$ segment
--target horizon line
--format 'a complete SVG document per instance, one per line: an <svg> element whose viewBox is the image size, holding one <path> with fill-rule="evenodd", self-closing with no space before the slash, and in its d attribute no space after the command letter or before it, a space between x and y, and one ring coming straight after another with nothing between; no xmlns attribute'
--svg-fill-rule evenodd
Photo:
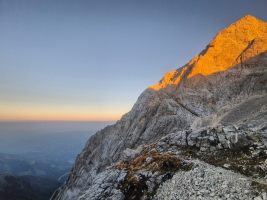
<svg viewBox="0 0 267 200"><path fill-rule="evenodd" d="M71 120L57 119L47 120L49 119L39 119L33 120L35 119L29 120L31 119L27 120L15 120L17 119L4 120L0 119L0 123L5 122L32 122L115 122L119 120L120 119L114 120L116 119L112 120L73 120L75 119Z"/></svg>

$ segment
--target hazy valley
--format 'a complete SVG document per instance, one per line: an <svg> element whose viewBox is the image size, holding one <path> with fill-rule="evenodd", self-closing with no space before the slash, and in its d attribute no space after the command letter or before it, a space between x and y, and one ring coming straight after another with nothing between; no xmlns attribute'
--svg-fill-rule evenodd
<svg viewBox="0 0 267 200"><path fill-rule="evenodd" d="M0 199L7 200L18 200L16 199L25 200L32 199L36 200L43 199L49 199L52 194L66 179L71 169L77 155L82 149L88 137L89 137L97 130L112 122L26 122L1 122L0 127L0 174L1 178L0 183Z"/></svg>

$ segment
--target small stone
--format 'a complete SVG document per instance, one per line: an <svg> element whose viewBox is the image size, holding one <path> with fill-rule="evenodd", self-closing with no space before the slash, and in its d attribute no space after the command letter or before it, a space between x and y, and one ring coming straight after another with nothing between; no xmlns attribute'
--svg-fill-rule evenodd
<svg viewBox="0 0 267 200"><path fill-rule="evenodd" d="M257 196L259 197L255 197L254 200L262 200L261 196Z"/></svg>
<svg viewBox="0 0 267 200"><path fill-rule="evenodd" d="M150 163L153 159L152 157L147 157L146 159L146 163Z"/></svg>
<svg viewBox="0 0 267 200"><path fill-rule="evenodd" d="M210 148L211 153L212 152L216 151L216 147L212 146Z"/></svg>
<svg viewBox="0 0 267 200"><path fill-rule="evenodd" d="M250 192L247 190L245 190L244 193L247 194Z"/></svg>
<svg viewBox="0 0 267 200"><path fill-rule="evenodd" d="M224 133L235 132L236 131L235 127L231 126L225 126L227 127L223 127L223 129Z"/></svg>
<svg viewBox="0 0 267 200"><path fill-rule="evenodd" d="M228 164L224 164L223 166L224 168L228 168L232 165Z"/></svg>
<svg viewBox="0 0 267 200"><path fill-rule="evenodd" d="M215 196L215 193L210 193L210 196L213 197Z"/></svg>
<svg viewBox="0 0 267 200"><path fill-rule="evenodd" d="M262 195L263 200L267 200L267 194L264 192Z"/></svg>
<svg viewBox="0 0 267 200"><path fill-rule="evenodd" d="M223 149L223 147L221 143L220 142L217 146L218 149Z"/></svg>
<svg viewBox="0 0 267 200"><path fill-rule="evenodd" d="M208 150L207 149L206 147L202 147L201 146L200 151L204 152Z"/></svg>
<svg viewBox="0 0 267 200"><path fill-rule="evenodd" d="M212 135L211 137L210 135L209 140L213 142L214 140L215 142L215 139Z"/></svg>

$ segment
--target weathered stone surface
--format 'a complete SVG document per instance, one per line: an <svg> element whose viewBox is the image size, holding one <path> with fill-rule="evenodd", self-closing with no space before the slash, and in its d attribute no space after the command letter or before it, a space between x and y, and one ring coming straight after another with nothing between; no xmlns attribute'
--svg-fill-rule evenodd
<svg viewBox="0 0 267 200"><path fill-rule="evenodd" d="M133 150L134 149L128 149L130 148L125 149L122 154L122 158L121 159L126 161L131 160L137 156L139 154L140 154L143 149L143 146L139 146L137 149Z"/></svg>
<svg viewBox="0 0 267 200"><path fill-rule="evenodd" d="M156 200L168 200L172 199L187 200L192 200L203 199L207 200L220 199L252 199L257 196L253 193L253 189L251 185L251 180L244 176L219 168L197 161L196 162L192 170L188 171L180 171L175 174L172 179L168 180L161 185L158 190L154 198Z"/></svg>
<svg viewBox="0 0 267 200"><path fill-rule="evenodd" d="M116 200L120 200L124 199L124 197L123 193L119 190L115 189L120 181L123 181L126 175L126 172L112 169L109 169L97 175L92 181L92 183L90 187L84 191L84 193L80 195L78 199L80 200L93 199L105 199Z"/></svg>
<svg viewBox="0 0 267 200"><path fill-rule="evenodd" d="M230 136L234 133L230 131L231 127L222 127L220 128L216 127L212 128L202 129L198 131L187 130L169 134L153 144L141 146L136 149L127 149L127 152L134 152L134 156L130 156L127 160L122 160L111 167L96 175L89 186L80 192L79 199L143 199L207 199L251 199L263 196L265 192L258 189L253 186L252 182L261 183L255 181L265 181L264 176L267 171L266 163L267 156L262 155L267 149L259 139L254 131L255 137L240 141L238 146L236 146L236 140L232 141ZM220 142L218 135L224 134L224 140L227 140L230 145L223 149L217 147ZM247 137L249 130L236 127L234 132L241 133L242 137ZM195 141L200 141L199 146L195 143L181 143L180 140L190 140L192 134ZM241 152L237 155L231 155L236 151L245 147L252 150ZM228 158L216 159L215 156L223 156L226 150L229 151ZM250 171L240 170L241 167L246 168L247 164L255 171ZM185 152L189 150L195 152L195 154ZM262 173L255 177L257 171ZM206 161L218 167L205 163ZM253 180L251 176L258 179ZM204 160L205 162L197 160L196 159ZM211 150L212 146L215 149ZM179 137L182 135L186 137ZM205 142L203 143L203 137Z"/></svg>

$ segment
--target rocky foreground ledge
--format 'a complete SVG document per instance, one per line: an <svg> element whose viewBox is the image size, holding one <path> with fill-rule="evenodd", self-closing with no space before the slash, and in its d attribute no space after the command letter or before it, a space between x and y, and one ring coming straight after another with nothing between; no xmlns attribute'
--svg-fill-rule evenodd
<svg viewBox="0 0 267 200"><path fill-rule="evenodd" d="M219 127L199 130L195 131L189 130L185 132L181 131L169 134L153 144L139 146L137 149L126 149L123 153L123 159L105 170L96 176L92 182L91 186L81 193L80 200L91 199L112 199L116 200L131 199L182 199L248 199L263 200L267 199L267 153L266 142L263 136L267 136L267 131L263 129L259 130L244 129L233 126L217 126Z"/></svg>

